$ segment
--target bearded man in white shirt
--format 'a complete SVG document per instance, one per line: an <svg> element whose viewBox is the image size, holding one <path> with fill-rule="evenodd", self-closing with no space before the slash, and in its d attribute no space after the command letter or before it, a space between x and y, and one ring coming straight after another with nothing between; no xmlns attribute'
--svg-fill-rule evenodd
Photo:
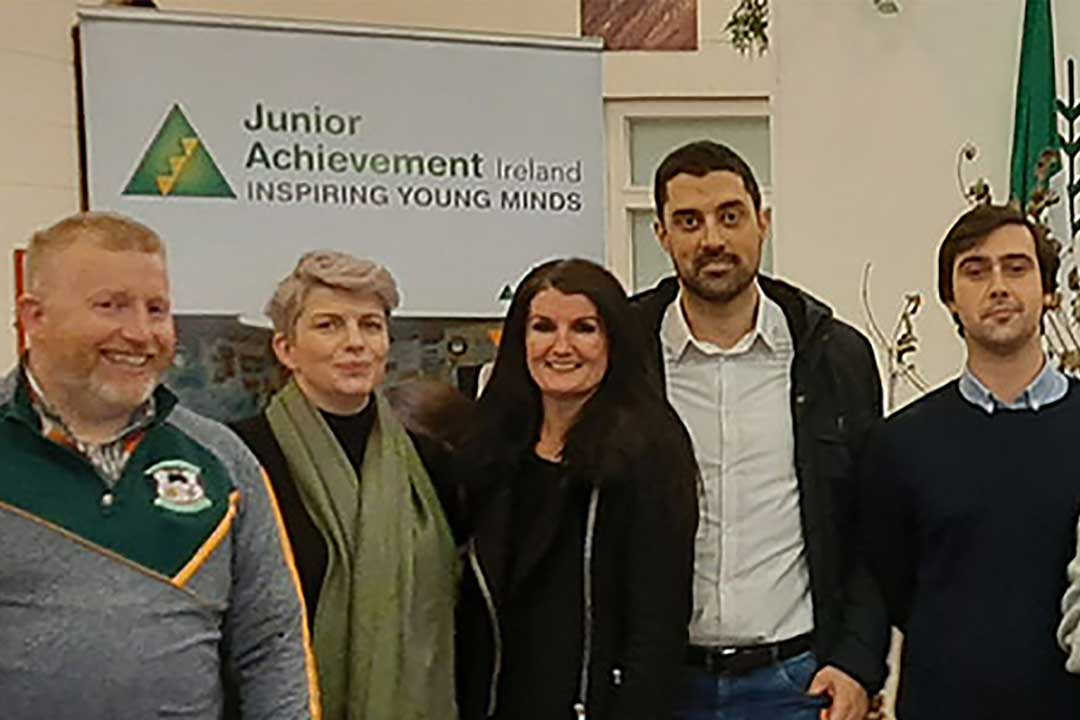
<svg viewBox="0 0 1080 720"><path fill-rule="evenodd" d="M868 429L881 416L881 385L872 350L860 332L833 317L829 307L791 284L759 275L761 252L771 221L752 170L730 147L702 140L673 150L657 168L654 183L657 239L672 260L676 273L634 299L655 344L656 359L668 398L690 430L703 481L697 541L690 642L676 717L685 720L722 720L735 717L768 720L862 720L886 673L888 628L881 597L855 552L856 465Z"/></svg>

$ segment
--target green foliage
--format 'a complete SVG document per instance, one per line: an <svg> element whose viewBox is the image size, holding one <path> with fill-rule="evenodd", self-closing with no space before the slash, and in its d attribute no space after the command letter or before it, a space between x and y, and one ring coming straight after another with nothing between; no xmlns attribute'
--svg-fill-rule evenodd
<svg viewBox="0 0 1080 720"><path fill-rule="evenodd" d="M755 49L758 55L764 54L768 50L769 40L767 32L769 21L769 0L740 0L729 19L725 29L735 49L742 54L748 54Z"/></svg>

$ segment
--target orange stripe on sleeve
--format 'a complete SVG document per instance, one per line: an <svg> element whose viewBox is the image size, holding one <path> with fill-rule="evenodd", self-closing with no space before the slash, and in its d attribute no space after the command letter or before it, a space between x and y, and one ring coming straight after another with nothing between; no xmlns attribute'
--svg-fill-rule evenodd
<svg viewBox="0 0 1080 720"><path fill-rule="evenodd" d="M321 699L315 658L308 628L307 611L299 576L291 546L289 542L283 520L269 477L264 469L260 469L277 528L283 556L290 573L301 608L301 619L302 637L307 669L307 677L309 689L311 720L321 720Z"/></svg>
<svg viewBox="0 0 1080 720"><path fill-rule="evenodd" d="M205 563L224 540L231 528L238 511L240 495L237 490L229 495L229 507L225 515L213 532L191 559L172 579L172 583L180 587L184 587Z"/></svg>

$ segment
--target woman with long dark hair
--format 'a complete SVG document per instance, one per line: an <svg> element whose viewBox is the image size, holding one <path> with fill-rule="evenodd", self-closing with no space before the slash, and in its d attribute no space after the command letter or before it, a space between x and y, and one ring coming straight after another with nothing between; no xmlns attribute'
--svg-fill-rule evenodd
<svg viewBox="0 0 1080 720"><path fill-rule="evenodd" d="M548 262L532 270L520 283L508 313L492 375L479 402L480 421L464 452L479 477L470 499L473 529L459 614L459 701L463 720L493 717L502 720L667 720L672 684L684 657L690 611L694 537L697 521L696 467L689 437L652 378L638 327L623 289L610 273L590 261L573 259Z"/></svg>

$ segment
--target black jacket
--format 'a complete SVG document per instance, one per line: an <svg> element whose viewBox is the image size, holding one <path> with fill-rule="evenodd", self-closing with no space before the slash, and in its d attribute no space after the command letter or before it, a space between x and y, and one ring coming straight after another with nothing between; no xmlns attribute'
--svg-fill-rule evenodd
<svg viewBox="0 0 1080 720"><path fill-rule="evenodd" d="M759 276L761 291L780 306L793 336L795 357L792 368L791 408L794 427L795 461L800 497L800 512L809 568L814 615L814 650L821 663L836 666L859 681L871 695L881 687L887 672L885 661L889 638L888 624L880 595L857 552L856 520L857 490L857 463L869 430L882 414L881 384L872 350L863 334L834 317L828 307L805 292L779 280ZM665 368L658 334L664 314L679 292L676 278L666 278L654 288L631 299L648 330L661 381Z"/></svg>
<svg viewBox="0 0 1080 720"><path fill-rule="evenodd" d="M581 604L591 611L591 646L588 664L587 716L592 720L669 720L673 685L685 651L690 613L694 538L697 522L695 477L659 481L670 469L671 452L686 452L686 465L694 468L688 437L683 450L656 447L630 463L622 477L607 479L598 486L583 480L591 500L595 492L596 512L591 534L586 518L586 534L592 536L591 579L591 605ZM536 562L545 548L529 546L527 559L509 557L513 547L514 469L488 473L486 484L469 495L474 534L469 546L459 611L458 660L459 706L462 720L478 720L489 716L493 688L497 689L501 640L500 609L504 607L513 562ZM584 613L560 620L545 632L557 633L585 627ZM579 674L584 654L552 660L571 664ZM688 482L684 493L671 493L671 482ZM573 698L567 698L565 718L573 718ZM538 692L546 692L545 678L537 678ZM534 650L540 654L552 650L542 642ZM548 513L540 522L559 522Z"/></svg>

